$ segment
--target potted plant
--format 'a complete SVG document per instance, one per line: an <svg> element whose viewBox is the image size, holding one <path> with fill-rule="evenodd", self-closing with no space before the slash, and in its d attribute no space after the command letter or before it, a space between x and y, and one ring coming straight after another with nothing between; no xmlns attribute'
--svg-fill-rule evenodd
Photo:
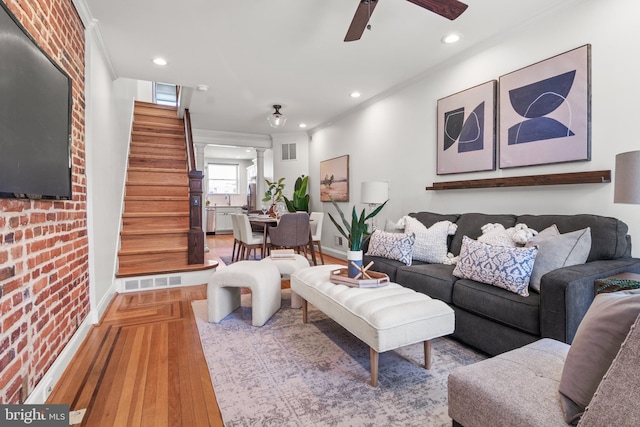
<svg viewBox="0 0 640 427"><path fill-rule="evenodd" d="M267 190L265 191L265 195L261 202L271 202L271 205L269 209L269 215L274 217L277 216L276 207L277 203L281 202L284 199L283 192L285 186L284 181L284 177L276 181L272 181L265 179L267 186Z"/></svg>
<svg viewBox="0 0 640 427"><path fill-rule="evenodd" d="M309 201L310 197L307 193L308 176L302 175L296 179L292 201L285 196L283 196L288 210L290 212L294 212L303 211L309 213Z"/></svg>
<svg viewBox="0 0 640 427"><path fill-rule="evenodd" d="M361 268L363 254L362 249L362 245L364 238L370 235L366 221L379 213L386 204L388 200L379 206L367 215L365 215L365 208L358 217L355 207L353 207L351 224L348 223L343 212L335 201L331 197L331 202L335 207L339 214L344 228L338 223L330 213L328 215L330 219L342 235L347 239L349 250L347 254L349 278L353 278L359 273L359 269L351 265L354 263Z"/></svg>

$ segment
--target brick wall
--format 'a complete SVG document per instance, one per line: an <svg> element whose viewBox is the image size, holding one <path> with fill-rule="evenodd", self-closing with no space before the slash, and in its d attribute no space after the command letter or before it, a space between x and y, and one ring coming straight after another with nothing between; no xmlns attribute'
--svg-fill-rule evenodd
<svg viewBox="0 0 640 427"><path fill-rule="evenodd" d="M89 312L88 249L86 211L86 192L84 126L84 28L71 0L0 0L4 2L36 41L72 78L73 104L72 135L72 179L73 199L68 201L40 201L0 199L0 403L20 403L41 379Z"/></svg>

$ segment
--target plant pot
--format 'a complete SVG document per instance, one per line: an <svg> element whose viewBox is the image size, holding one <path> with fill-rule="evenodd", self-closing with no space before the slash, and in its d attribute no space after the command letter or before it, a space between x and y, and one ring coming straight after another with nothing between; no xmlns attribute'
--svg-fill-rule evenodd
<svg viewBox="0 0 640 427"><path fill-rule="evenodd" d="M363 251L359 250L360 251L347 251L348 273L348 278L353 278L360 273L359 268L357 268L351 263L355 263L359 267L362 267Z"/></svg>

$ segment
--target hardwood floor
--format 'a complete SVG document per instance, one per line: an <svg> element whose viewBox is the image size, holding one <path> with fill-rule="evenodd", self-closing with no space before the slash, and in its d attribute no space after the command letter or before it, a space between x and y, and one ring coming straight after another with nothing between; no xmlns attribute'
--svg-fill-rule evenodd
<svg viewBox="0 0 640 427"><path fill-rule="evenodd" d="M86 409L81 426L166 426L170 427L189 426L223 426L222 420L208 372L191 306L191 300L206 299L206 284L191 287L118 294L111 303L99 325L94 326L50 396L47 403L69 404L72 411ZM210 250L206 255L207 259L221 261L220 256L231 256L233 241L232 235L207 236L207 243ZM343 264L344 261L325 255L325 262ZM283 287L288 287L288 282L283 281Z"/></svg>

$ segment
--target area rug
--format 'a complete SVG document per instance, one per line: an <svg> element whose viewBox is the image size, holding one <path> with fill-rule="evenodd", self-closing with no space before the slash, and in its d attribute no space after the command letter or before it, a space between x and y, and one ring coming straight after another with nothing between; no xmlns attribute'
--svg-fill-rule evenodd
<svg viewBox="0 0 640 427"><path fill-rule="evenodd" d="M242 306L217 324L207 322L206 301L193 301L193 307L202 344L215 392L225 426L451 426L451 420L447 414L447 378L450 370L482 360L483 356L450 339L440 338L432 341L432 369L426 370L420 366L424 361L423 344L418 344L379 354L379 384L377 388L369 386L369 348L343 328L314 307L309 307L310 324L302 324L301 309L290 309L290 289L283 291L282 308L262 327L252 327L251 322L251 294L242 295Z"/></svg>

